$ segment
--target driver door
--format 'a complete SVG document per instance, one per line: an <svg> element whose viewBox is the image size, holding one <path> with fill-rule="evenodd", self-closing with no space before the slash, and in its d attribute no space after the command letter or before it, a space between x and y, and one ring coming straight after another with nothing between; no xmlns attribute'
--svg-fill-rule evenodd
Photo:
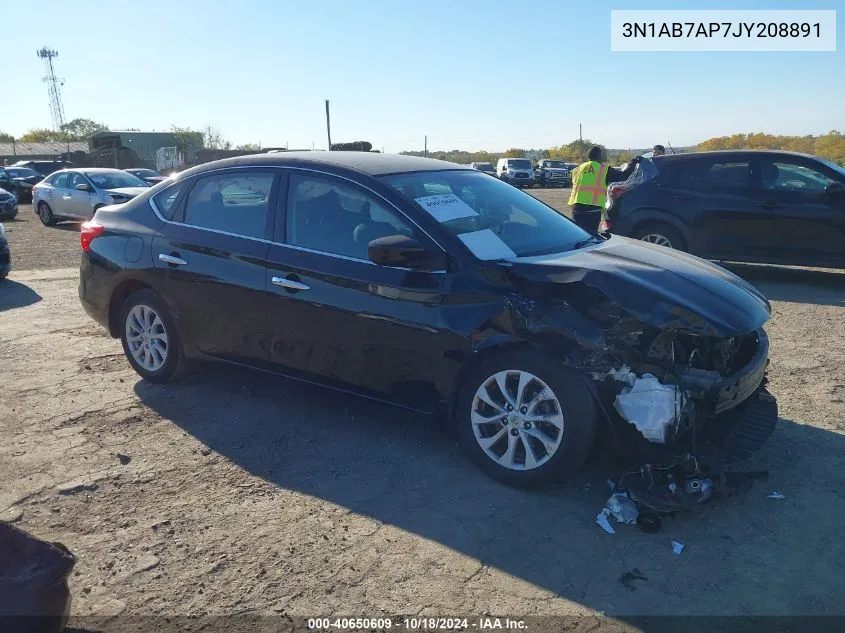
<svg viewBox="0 0 845 633"><path fill-rule="evenodd" d="M399 234L411 235L430 249L439 249L397 209L371 192L349 181L326 174L290 170L284 209L275 224L276 233L268 258L266 285L268 292L268 319L271 337L269 362L288 373L418 409L428 410L437 398L419 385L435 383L435 369L444 352L445 336L441 333L440 308L447 271L423 272L375 264L367 258L367 244L376 238Z"/></svg>

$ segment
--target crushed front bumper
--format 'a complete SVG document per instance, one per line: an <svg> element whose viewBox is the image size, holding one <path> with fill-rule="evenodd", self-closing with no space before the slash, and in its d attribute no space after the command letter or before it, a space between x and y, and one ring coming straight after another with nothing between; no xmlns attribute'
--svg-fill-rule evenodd
<svg viewBox="0 0 845 633"><path fill-rule="evenodd" d="M700 437L699 456L729 463L741 462L747 460L763 446L775 430L779 418L777 400L765 387L760 387L739 405L707 421Z"/></svg>

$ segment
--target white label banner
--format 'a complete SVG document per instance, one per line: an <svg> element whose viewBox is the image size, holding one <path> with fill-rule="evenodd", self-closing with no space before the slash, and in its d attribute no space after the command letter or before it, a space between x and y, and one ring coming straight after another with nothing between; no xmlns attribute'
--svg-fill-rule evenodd
<svg viewBox="0 0 845 633"><path fill-rule="evenodd" d="M438 222L443 223L457 219L469 217L474 217L479 214L457 196L453 194L442 194L416 198L416 202L432 215Z"/></svg>
<svg viewBox="0 0 845 633"><path fill-rule="evenodd" d="M836 51L836 10L611 10L611 51L793 51Z"/></svg>
<svg viewBox="0 0 845 633"><path fill-rule="evenodd" d="M516 253L509 248L494 232L489 229L482 230L458 235L458 237L470 250L475 256L482 260L492 260L507 259L516 257Z"/></svg>

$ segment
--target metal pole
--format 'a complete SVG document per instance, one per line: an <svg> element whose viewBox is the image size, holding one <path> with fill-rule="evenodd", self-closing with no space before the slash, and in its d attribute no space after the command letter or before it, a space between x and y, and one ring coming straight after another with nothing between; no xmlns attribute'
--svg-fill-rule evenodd
<svg viewBox="0 0 845 633"><path fill-rule="evenodd" d="M579 122L579 141L583 143L582 128L582 126Z"/></svg>
<svg viewBox="0 0 845 633"><path fill-rule="evenodd" d="M424 156L427 157L427 134L424 138Z"/></svg>
<svg viewBox="0 0 845 633"><path fill-rule="evenodd" d="M331 142L330 123L330 119L329 100L325 100L326 118L327 131L328 143L328 148L330 152L332 144Z"/></svg>

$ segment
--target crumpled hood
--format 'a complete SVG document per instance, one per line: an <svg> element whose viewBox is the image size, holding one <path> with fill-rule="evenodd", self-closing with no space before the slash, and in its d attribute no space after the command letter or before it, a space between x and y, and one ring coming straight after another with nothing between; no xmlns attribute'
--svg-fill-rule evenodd
<svg viewBox="0 0 845 633"><path fill-rule="evenodd" d="M110 193L127 196L134 197L141 194L149 188L145 187L123 187L121 188L115 188L106 190Z"/></svg>
<svg viewBox="0 0 845 633"><path fill-rule="evenodd" d="M601 291L621 307L647 324L661 328L675 328L692 334L716 336L733 336L748 333L760 327L770 318L771 308L765 297L752 286L737 276L714 264L683 252L619 236L613 236L605 242L566 253L510 260L510 274L530 281L563 284L581 282ZM565 300L566 294L563 288L560 295Z"/></svg>

